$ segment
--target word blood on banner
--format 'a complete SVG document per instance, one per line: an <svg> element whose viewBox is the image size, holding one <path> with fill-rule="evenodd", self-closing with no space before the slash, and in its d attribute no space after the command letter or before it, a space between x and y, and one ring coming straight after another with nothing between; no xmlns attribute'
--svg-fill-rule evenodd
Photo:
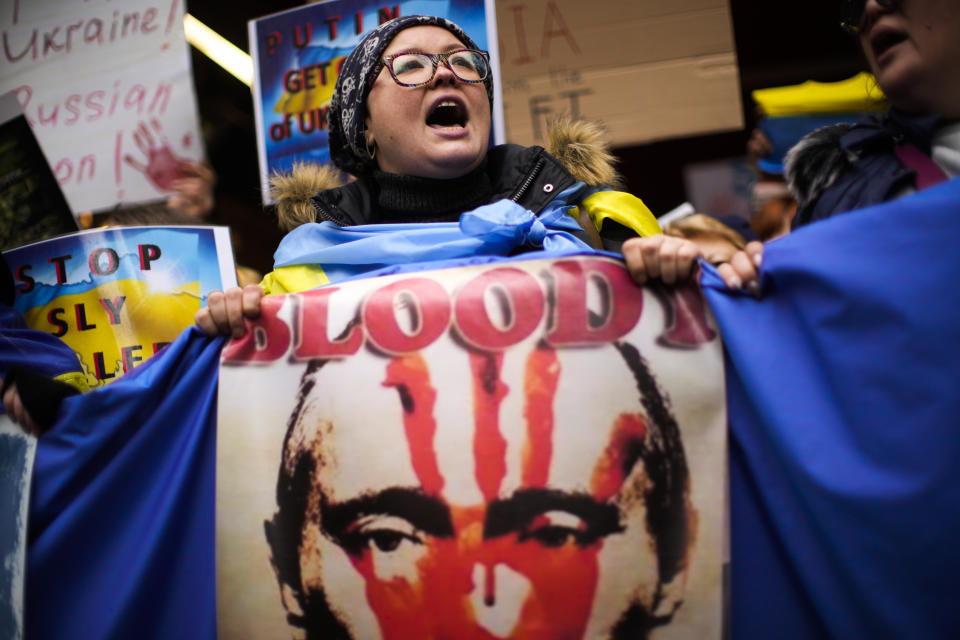
<svg viewBox="0 0 960 640"><path fill-rule="evenodd" d="M364 300L353 323L340 335L330 338L328 317L331 298L339 289L335 286L284 296L291 301L293 322L289 323L278 316L285 297L267 297L261 303L261 316L243 338L231 341L223 351L224 363L269 362L283 358L293 346L292 358L299 360L342 357L354 354L365 344L387 354L404 354L422 350L449 331L469 345L484 350L504 350L526 339L547 320L543 340L553 347L567 347L609 342L623 337L638 323L643 309L643 296L619 262L601 258L579 258L552 263L539 280L526 271L512 267L498 267L481 273L452 294L434 279L418 275L402 279L372 291ZM707 323L706 309L698 292L679 288L674 295L658 297L665 306L667 324L659 340L677 347L693 347L715 338L715 332ZM591 286L602 300L602 309L593 312L586 303ZM492 314L487 300L495 298L500 313Z"/></svg>

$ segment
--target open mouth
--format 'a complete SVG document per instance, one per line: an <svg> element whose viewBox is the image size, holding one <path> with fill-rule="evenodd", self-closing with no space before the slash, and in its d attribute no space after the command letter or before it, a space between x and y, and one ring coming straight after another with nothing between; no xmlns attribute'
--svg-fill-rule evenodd
<svg viewBox="0 0 960 640"><path fill-rule="evenodd" d="M900 31L890 30L884 30L871 37L870 44L874 54L875 59L879 59L885 53L889 50L907 39L906 34Z"/></svg>
<svg viewBox="0 0 960 640"><path fill-rule="evenodd" d="M467 112L463 104L451 99L445 99L438 102L430 111L426 119L426 125L433 127L464 127L468 120Z"/></svg>

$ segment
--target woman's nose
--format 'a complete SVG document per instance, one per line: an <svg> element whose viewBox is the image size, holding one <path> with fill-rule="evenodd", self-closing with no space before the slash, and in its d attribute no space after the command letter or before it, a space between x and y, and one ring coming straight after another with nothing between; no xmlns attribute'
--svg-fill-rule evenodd
<svg viewBox="0 0 960 640"><path fill-rule="evenodd" d="M883 15L897 9L900 4L900 0L867 0L865 4L860 26L861 30L865 30Z"/></svg>
<svg viewBox="0 0 960 640"><path fill-rule="evenodd" d="M433 84L436 85L445 83L451 85L457 83L457 78L454 74L447 61L443 60L442 62L439 62L433 79Z"/></svg>

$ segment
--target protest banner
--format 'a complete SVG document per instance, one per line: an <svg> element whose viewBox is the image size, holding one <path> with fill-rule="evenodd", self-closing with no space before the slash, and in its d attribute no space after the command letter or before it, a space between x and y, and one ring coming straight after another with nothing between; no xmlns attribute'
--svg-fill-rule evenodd
<svg viewBox="0 0 960 640"><path fill-rule="evenodd" d="M78 354L90 387L100 386L122 375L173 341L182 330L192 325L194 315L211 291L236 286L236 277L228 231L225 227L134 227L96 229L33 244L4 253L16 283L15 308L22 313L29 327L58 336Z"/></svg>
<svg viewBox="0 0 960 640"><path fill-rule="evenodd" d="M126 0L121 4L107 0L75 2L68 0L12 0L0 10L3 49L0 67L0 91L15 91L26 116L64 192L74 214L110 208L119 202L132 203L155 200L169 192L172 182L181 175L178 166L181 159L198 160L203 156L188 50L183 30L184 4L181 0Z"/></svg>
<svg viewBox="0 0 960 640"><path fill-rule="evenodd" d="M723 335L729 430L732 569L729 574L732 638L950 638L959 626L956 533L960 529L957 418L960 413L960 290L954 284L960 265L960 180L956 179L893 201L810 225L766 246L763 265L763 299L727 288L713 267L704 264L701 283ZM278 631L253 637L290 637L275 578L264 550L263 521L272 518L283 427L267 428L292 414L298 371L282 377L279 362L219 368L222 342L192 331L183 333L165 353L102 391L69 399L58 423L38 444L31 502L31 532L42 544L30 545L27 591L27 625L34 637L81 640L127 634L151 638L211 638L217 634L216 591L230 613L252 605L273 616ZM243 471L220 490L248 497L240 517L218 514L221 526L235 525L264 581L252 596L216 583L215 519L210 510L214 500L218 413L254 396L271 408L266 418L251 413L221 426L253 454L231 467ZM646 341L638 347L670 396L691 470L694 508L700 509L700 531L711 531L714 515L703 511L722 476L700 473L712 443L695 444L701 428L687 401L716 373L692 361L705 349L668 352ZM367 451L339 466L353 473L375 473L408 457L409 446L385 429L367 439ZM691 595L705 534L698 533L685 602L657 636L673 631L692 611L705 611ZM659 298L644 291L641 325L662 323ZM370 403L361 382L345 403L364 409ZM587 383L603 371L597 367L577 371ZM342 316L327 335L344 341ZM248 427L264 438L262 448L250 443ZM221 620L220 633L245 636ZM931 268L915 269L933 255L939 258ZM261 390L250 374L270 378ZM472 434L469 407L461 424ZM689 631L685 638L704 638L709 632ZM463 455L472 472L469 442ZM715 395L695 396L708 405Z"/></svg>
<svg viewBox="0 0 960 640"><path fill-rule="evenodd" d="M64 197L13 93L0 94L0 251L65 233L76 232L78 228Z"/></svg>
<svg viewBox="0 0 960 640"><path fill-rule="evenodd" d="M307 628L307 637L367 638L719 638L723 627L722 580L725 538L726 421L722 345L700 292L694 288L637 288L619 260L603 256L575 256L466 266L348 281L302 293L264 297L262 315L245 337L224 346L219 381L217 456L217 628L221 638L289 637L293 627Z"/></svg>
<svg viewBox="0 0 960 640"><path fill-rule="evenodd" d="M446 17L461 26L482 50L489 50L495 86L499 86L497 37L493 0L407 0L390 4L368 0L329 0L259 18L248 23L251 54L254 64L253 95L263 202L270 203L268 178L273 172L290 170L295 161L306 161L323 164L329 162L326 117L340 65L364 35L386 21L400 16L422 14ZM495 90L493 121L493 142L504 142L502 110L499 90Z"/></svg>
<svg viewBox="0 0 960 640"><path fill-rule="evenodd" d="M4 516L0 521L0 557L3 561L0 565L0 636L12 640L21 640L23 636L23 600L29 497L36 438L27 434L6 415L0 413L0 511Z"/></svg>

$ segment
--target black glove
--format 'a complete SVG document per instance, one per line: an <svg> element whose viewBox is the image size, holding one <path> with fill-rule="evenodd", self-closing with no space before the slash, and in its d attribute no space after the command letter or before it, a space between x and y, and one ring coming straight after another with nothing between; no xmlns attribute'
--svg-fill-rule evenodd
<svg viewBox="0 0 960 640"><path fill-rule="evenodd" d="M15 381L22 405L40 429L40 435L50 429L56 421L63 400L67 397L81 393L78 389L68 384L52 379L20 366L11 367L4 379L4 383L0 393L0 397Z"/></svg>

